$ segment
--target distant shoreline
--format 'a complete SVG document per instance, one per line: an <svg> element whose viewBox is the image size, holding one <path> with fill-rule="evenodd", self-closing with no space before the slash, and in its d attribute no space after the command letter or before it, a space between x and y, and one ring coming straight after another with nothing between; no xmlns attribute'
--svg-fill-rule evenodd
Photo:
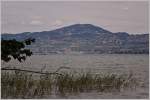
<svg viewBox="0 0 150 100"><path fill-rule="evenodd" d="M115 53L111 54L106 53L100 54L93 54L89 53L77 54L56 54L52 53L54 54L32 54L35 55L149 55L149 53L137 54L132 54L134 53L130 54L122 54L124 53L120 54Z"/></svg>

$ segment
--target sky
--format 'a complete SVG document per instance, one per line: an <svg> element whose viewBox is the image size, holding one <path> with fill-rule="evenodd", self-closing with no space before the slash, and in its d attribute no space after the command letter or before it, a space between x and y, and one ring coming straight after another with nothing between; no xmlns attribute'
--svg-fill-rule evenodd
<svg viewBox="0 0 150 100"><path fill-rule="evenodd" d="M147 33L149 32L148 25L149 20L148 17L148 2L146 1L90 1L92 2L84 1L76 1L72 2L66 1L2 1L1 6L1 29L2 33L10 33L33 32L48 31L62 27L74 24L92 24L108 30L112 32L127 32L131 34L140 34Z"/></svg>

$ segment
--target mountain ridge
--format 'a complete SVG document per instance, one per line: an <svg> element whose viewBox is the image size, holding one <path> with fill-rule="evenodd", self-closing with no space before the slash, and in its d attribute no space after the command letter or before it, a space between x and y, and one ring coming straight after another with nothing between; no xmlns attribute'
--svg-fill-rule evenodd
<svg viewBox="0 0 150 100"><path fill-rule="evenodd" d="M73 24L68 26L60 27L61 28L53 29L53 30L48 30L48 31L40 31L40 32L51 32L51 31L57 31L57 30L61 30L61 29L68 29L68 28L72 28L72 27L85 27L88 28L88 27L94 27L94 28L98 28L102 30L106 30L102 28L92 24ZM20 32L20 33L16 33L14 35L17 35L17 34L23 34L23 33L36 33L36 32ZM2 34L10 34L10 33L2 33ZM107 30L106 31L110 32L110 31ZM111 32L112 33L112 32Z"/></svg>
<svg viewBox="0 0 150 100"><path fill-rule="evenodd" d="M18 34L2 34L2 38L5 39L12 39L23 40L27 38L34 38L36 39L36 43L29 47L35 54L40 54L61 53L74 52L93 53L149 53L149 34L133 35L131 35L126 32L118 32L114 33L100 27L90 24L75 24L73 25L67 26L57 29L49 31L35 32L25 32Z"/></svg>

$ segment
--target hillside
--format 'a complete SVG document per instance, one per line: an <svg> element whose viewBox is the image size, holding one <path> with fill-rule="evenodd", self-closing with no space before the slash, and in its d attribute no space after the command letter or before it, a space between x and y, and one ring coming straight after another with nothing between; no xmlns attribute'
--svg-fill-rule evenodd
<svg viewBox="0 0 150 100"><path fill-rule="evenodd" d="M2 34L2 38L5 39L12 39L23 40L27 38L31 37L36 39L36 43L29 47L34 53L34 54L38 54L65 53L99 53L97 54L106 53L138 53L136 54L143 53L149 53L149 34L133 35L127 34L129 33L123 32L113 33L100 27L89 24L77 24L73 25L54 30L50 31L36 32L27 32L15 34Z"/></svg>

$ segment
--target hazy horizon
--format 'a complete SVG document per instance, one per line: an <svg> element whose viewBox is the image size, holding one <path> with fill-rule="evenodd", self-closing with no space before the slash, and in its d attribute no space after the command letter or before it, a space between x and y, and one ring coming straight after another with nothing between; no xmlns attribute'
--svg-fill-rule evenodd
<svg viewBox="0 0 150 100"><path fill-rule="evenodd" d="M39 1L41 2L31 1L22 2L16 1L11 2L9 1L2 1L2 16L1 21L2 29L1 27L2 33L14 33L31 32L35 32L48 31L75 24L92 24L100 27L112 32L127 32L131 34L138 34L149 33L148 24L148 1L139 1L141 2L135 1L108 1L104 2L104 1L82 2L81 1L75 2L63 1L65 2Z"/></svg>

